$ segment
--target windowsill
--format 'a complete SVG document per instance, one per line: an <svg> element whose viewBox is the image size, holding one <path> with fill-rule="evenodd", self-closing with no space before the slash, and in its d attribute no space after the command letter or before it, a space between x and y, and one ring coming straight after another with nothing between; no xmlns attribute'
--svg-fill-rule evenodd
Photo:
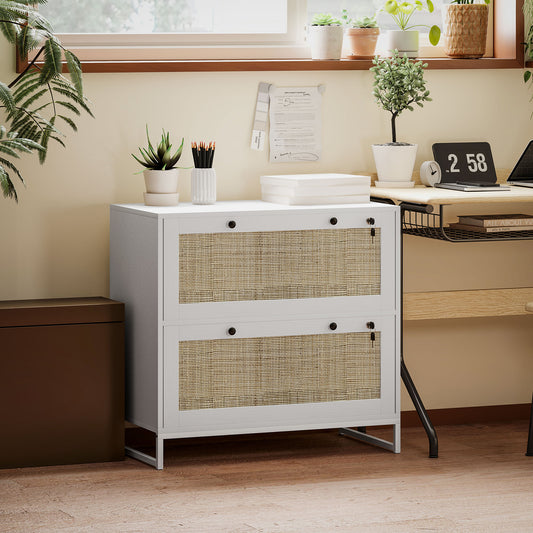
<svg viewBox="0 0 533 533"><path fill-rule="evenodd" d="M277 59L267 60L212 60L138 61L84 61L82 66L85 73L110 72L124 73L131 72L197 72L220 71L308 71L339 70L368 70L372 65L372 60L352 60L348 59L334 60L288 59L281 60ZM523 68L523 63L517 58L491 58L469 59L433 58L417 58L428 64L428 69L482 69Z"/></svg>

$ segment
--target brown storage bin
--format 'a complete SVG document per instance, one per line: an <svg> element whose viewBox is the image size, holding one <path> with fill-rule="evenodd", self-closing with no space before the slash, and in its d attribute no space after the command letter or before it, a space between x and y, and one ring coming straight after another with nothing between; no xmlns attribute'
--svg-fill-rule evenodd
<svg viewBox="0 0 533 533"><path fill-rule="evenodd" d="M44 300L0 301L0 468L98 462L120 460L124 459L124 304L107 299L97 297Z"/></svg>

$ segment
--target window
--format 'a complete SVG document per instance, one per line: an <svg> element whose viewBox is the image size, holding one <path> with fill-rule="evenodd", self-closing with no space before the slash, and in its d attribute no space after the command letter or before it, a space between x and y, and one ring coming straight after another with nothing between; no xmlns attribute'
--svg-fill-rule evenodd
<svg viewBox="0 0 533 533"><path fill-rule="evenodd" d="M312 62L306 40L306 27L314 13L329 12L338 16L345 7L352 17L373 14L384 0L76 0L76 10L72 9L72 0L51 0L40 7L44 15L51 20L63 43L81 58L85 72L203 70L278 70L368 69L369 61ZM439 49L429 45L427 33L421 33L421 57L430 57L429 68L515 68L523 65L523 18L520 0L491 0L491 9L494 13L494 59L480 60L446 60ZM424 25L441 24L440 4L450 0L433 0L436 8L433 14L417 13L416 23ZM389 27L395 27L389 15L381 14L378 20L384 34ZM492 38L492 24L489 33Z"/></svg>

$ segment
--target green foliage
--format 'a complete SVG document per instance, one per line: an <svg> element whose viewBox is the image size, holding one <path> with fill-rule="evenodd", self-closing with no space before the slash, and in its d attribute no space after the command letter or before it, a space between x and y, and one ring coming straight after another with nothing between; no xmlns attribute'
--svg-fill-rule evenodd
<svg viewBox="0 0 533 533"><path fill-rule="evenodd" d="M440 39L441 31L439 27L435 25L430 27L426 25L414 25L410 23L410 19L416 11L421 11L426 10L431 14L434 10L434 6L431 0L426 0L425 4L420 0L407 1L387 0L384 4L381 10L389 14L401 30L405 31L420 27L426 27L430 28L429 35L429 40L432 45L437 45Z"/></svg>
<svg viewBox="0 0 533 533"><path fill-rule="evenodd" d="M414 111L414 104L422 108L424 102L433 100L429 97L430 93L426 88L426 83L424 79L424 69L428 66L420 61L413 61L406 57L399 56L397 49L391 57L380 58L376 56L373 61L374 66L369 69L374 73L373 95L379 107L391 113L392 142L396 142L396 118L405 110Z"/></svg>
<svg viewBox="0 0 533 533"><path fill-rule="evenodd" d="M144 167L151 170L169 170L175 167L181 156L184 142L184 138L182 138L181 143L176 152L172 156L172 145L169 138L169 133L163 130L160 142L156 150L154 148L149 137L148 126L146 126L146 133L148 144L148 148L139 148L142 158L142 160L133 154L134 159Z"/></svg>
<svg viewBox="0 0 533 533"><path fill-rule="evenodd" d="M377 28L378 26L375 13L372 17L364 16L354 19L351 18L347 10L343 8L342 13L342 19L346 25L348 25L353 28Z"/></svg>
<svg viewBox="0 0 533 533"><path fill-rule="evenodd" d="M65 49L53 33L50 23L35 9L34 4L45 4L48 0L0 0L0 29L7 40L14 45L22 58L26 58L31 51L38 50L34 58L20 75L8 84L0 82L0 107L3 113L2 119L4 124L0 124L0 184L4 197L18 200L14 181L18 179L24 183L15 161L23 154L38 153L40 162L44 164L50 140L65 146L58 125L67 126L76 132L77 128L71 115L79 116L83 110L92 116L83 93L81 65L77 57ZM62 74L62 62L63 54L70 76L70 80ZM37 64L38 59L43 61Z"/></svg>
<svg viewBox="0 0 533 533"><path fill-rule="evenodd" d="M342 24L340 20L334 17L330 14L326 14L322 13L320 14L315 14L310 25L317 26L341 25Z"/></svg>
<svg viewBox="0 0 533 533"><path fill-rule="evenodd" d="M523 9L524 14L525 18L526 27L528 27L528 31L525 37L524 49L526 61L529 60L533 60L533 0L524 0ZM530 89L533 85L533 75L531 70L525 70L523 74L524 83L530 83ZM530 99L533 100L533 95ZM533 111L532 114L533 117Z"/></svg>

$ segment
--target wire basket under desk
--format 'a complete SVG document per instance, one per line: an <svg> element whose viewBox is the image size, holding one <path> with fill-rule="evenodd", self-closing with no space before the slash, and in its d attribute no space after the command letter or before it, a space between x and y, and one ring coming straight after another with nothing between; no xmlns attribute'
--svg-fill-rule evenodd
<svg viewBox="0 0 533 533"><path fill-rule="evenodd" d="M528 240L533 239L533 230L518 230L490 233L479 232L449 227L444 225L444 205L439 205L439 210L437 213L431 212L432 206L417 205L411 204L400 204L402 209L402 231L404 234L424 237L452 242L471 242L492 240L497 241L520 240Z"/></svg>

